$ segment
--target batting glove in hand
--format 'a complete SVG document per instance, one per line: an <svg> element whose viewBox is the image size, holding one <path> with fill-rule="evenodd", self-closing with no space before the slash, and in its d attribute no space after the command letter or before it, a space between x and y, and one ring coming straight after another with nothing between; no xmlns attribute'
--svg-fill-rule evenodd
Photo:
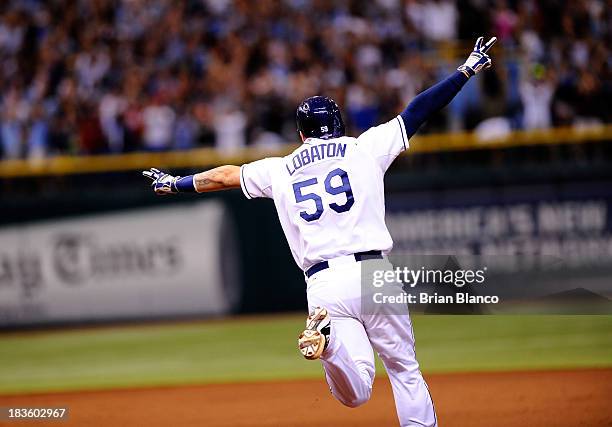
<svg viewBox="0 0 612 427"><path fill-rule="evenodd" d="M150 171L143 171L142 174L153 181L151 185L154 191L158 195L165 195L179 193L176 185L177 180L181 178L180 176L176 176L176 177L161 171L155 168L150 168Z"/></svg>
<svg viewBox="0 0 612 427"><path fill-rule="evenodd" d="M491 65L491 58L486 54L497 40L497 37L492 37L487 43L483 45L483 37L479 37L476 42L474 49L464 64L457 68L457 70L463 72L468 78L478 73L484 68L489 68Z"/></svg>

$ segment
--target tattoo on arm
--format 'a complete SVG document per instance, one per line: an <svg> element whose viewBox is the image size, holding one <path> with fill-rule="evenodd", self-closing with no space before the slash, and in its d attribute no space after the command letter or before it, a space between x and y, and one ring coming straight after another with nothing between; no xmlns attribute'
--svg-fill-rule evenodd
<svg viewBox="0 0 612 427"><path fill-rule="evenodd" d="M204 192L235 188L240 187L239 178L239 174L240 168L236 166L231 166L221 166L195 175L194 181L197 192Z"/></svg>
<svg viewBox="0 0 612 427"><path fill-rule="evenodd" d="M196 177L196 188L204 188L211 183L211 180L205 177L201 177L200 176Z"/></svg>

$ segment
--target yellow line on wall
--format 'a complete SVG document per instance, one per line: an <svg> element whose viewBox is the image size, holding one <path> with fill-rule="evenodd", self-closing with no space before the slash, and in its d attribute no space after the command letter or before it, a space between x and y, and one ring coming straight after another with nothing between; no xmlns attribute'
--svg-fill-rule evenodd
<svg viewBox="0 0 612 427"><path fill-rule="evenodd" d="M269 150L249 146L234 153L224 153L212 148L199 148L182 151L174 151L154 153L144 152L111 155L59 156L40 159L14 160L0 161L0 177L4 178L110 172L146 169L150 167L167 168L207 168L225 164L242 164L265 157L286 155L296 148L298 144L289 144L281 149ZM456 133L416 136L411 139L409 153L429 153L450 151L487 150L539 145L574 144L596 141L612 140L612 125L581 129L571 128L560 128L538 131L515 131L504 137L482 141L474 133Z"/></svg>

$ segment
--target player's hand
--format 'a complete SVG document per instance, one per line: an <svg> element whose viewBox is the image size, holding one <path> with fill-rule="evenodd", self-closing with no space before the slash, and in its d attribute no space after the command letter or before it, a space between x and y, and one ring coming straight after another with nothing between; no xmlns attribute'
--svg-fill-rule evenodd
<svg viewBox="0 0 612 427"><path fill-rule="evenodd" d="M464 64L457 68L457 70L463 72L468 78L475 75L483 69L489 68L491 65L491 58L486 54L498 38L493 37L485 44L483 44L483 37L479 37L476 42L474 49Z"/></svg>
<svg viewBox="0 0 612 427"><path fill-rule="evenodd" d="M150 171L143 171L142 174L153 181L151 185L154 191L158 195L165 195L178 193L176 183L180 176L176 177L161 171L155 168L150 168Z"/></svg>

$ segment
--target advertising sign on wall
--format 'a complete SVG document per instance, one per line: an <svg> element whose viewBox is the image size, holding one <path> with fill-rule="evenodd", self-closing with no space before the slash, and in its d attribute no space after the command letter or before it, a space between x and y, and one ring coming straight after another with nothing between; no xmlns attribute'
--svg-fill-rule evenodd
<svg viewBox="0 0 612 427"><path fill-rule="evenodd" d="M0 228L0 326L20 324L153 317L183 315L215 315L229 312L237 302L237 257L228 241L234 235L223 231L232 229L221 203L207 201L194 204L91 216ZM236 269L227 274L226 268Z"/></svg>

